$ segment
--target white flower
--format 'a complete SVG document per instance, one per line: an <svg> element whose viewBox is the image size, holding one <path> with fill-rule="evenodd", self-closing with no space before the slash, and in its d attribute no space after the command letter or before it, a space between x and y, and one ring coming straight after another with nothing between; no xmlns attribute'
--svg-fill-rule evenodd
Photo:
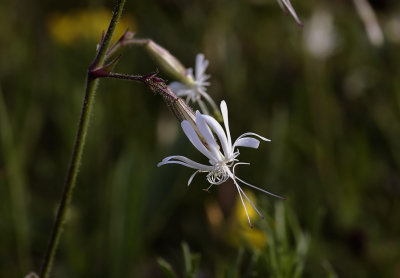
<svg viewBox="0 0 400 278"><path fill-rule="evenodd" d="M206 114L210 114L204 101L205 99L209 104L213 110L218 111L217 106L210 96L206 93L206 87L211 84L207 81L210 76L205 73L206 70L209 64L209 60L205 60L204 54L198 54L196 57L196 61L195 76L193 73L193 69L191 68L187 69L187 81L185 84L180 82L172 82L169 86L172 91L178 96L186 99L186 103L192 102L198 104L202 112Z"/></svg>
<svg viewBox="0 0 400 278"><path fill-rule="evenodd" d="M287 10L290 13L295 20L299 26L303 26L302 22L301 22L296 13L296 12L291 4L290 0L277 0L278 3L282 9L282 10L286 12Z"/></svg>
<svg viewBox="0 0 400 278"><path fill-rule="evenodd" d="M320 8L316 8L313 14L309 23L304 31L305 45L310 54L317 58L324 59L331 55L338 43L338 37L334 27L332 14Z"/></svg>
<svg viewBox="0 0 400 278"><path fill-rule="evenodd" d="M238 162L239 151L236 148L241 147L258 148L260 142L256 137L264 141L270 141L270 140L252 132L245 133L239 136L233 144L231 139L228 120L228 110L225 101L221 101L221 109L225 130L222 127L213 117L196 112L195 124L196 128L191 125L189 121L184 120L181 124L183 131L193 145L203 154L209 159L209 165L199 163L183 156L168 156L157 165L160 166L167 164L179 164L196 170L188 180L189 186L195 175L202 172L207 173L207 181L211 184L206 190L210 188L214 185L219 185L226 181L230 178L234 182L245 210L250 226L252 226L243 198L244 197L263 219L262 215L247 196L237 182L240 182L248 186L273 196L284 199L263 189L257 187L244 181L235 175L235 166L243 164L249 165L249 163Z"/></svg>

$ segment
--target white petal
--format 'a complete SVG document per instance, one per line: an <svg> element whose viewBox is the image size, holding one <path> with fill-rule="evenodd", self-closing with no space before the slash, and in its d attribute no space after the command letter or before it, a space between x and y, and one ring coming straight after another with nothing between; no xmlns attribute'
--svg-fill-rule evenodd
<svg viewBox="0 0 400 278"><path fill-rule="evenodd" d="M218 108L213 99L207 94L205 90L201 89L198 89L198 93L203 97L206 99L213 109L213 110L218 111Z"/></svg>
<svg viewBox="0 0 400 278"><path fill-rule="evenodd" d="M210 114L207 107L204 102L201 98L198 98L196 101L198 104L203 114Z"/></svg>
<svg viewBox="0 0 400 278"><path fill-rule="evenodd" d="M188 185L187 183L188 187L191 183L196 174L200 172L199 171L195 171L191 176L188 181Z"/></svg>
<svg viewBox="0 0 400 278"><path fill-rule="evenodd" d="M181 124L183 130L185 134L190 141L196 148L198 150L208 158L212 160L214 160L216 159L212 153L206 148L199 138L198 134L196 132L192 126L188 121L184 120Z"/></svg>
<svg viewBox="0 0 400 278"><path fill-rule="evenodd" d="M193 79L194 79L193 73L193 69L192 68L188 68L187 70L187 74Z"/></svg>
<svg viewBox="0 0 400 278"><path fill-rule="evenodd" d="M156 165L159 167L168 164L178 164L191 168L203 171L207 171L208 172L213 170L212 166L202 164L194 161L183 156L169 156L165 158L162 161Z"/></svg>
<svg viewBox="0 0 400 278"><path fill-rule="evenodd" d="M260 143L260 141L254 138L248 137L244 137L236 140L233 146L233 148L238 147L247 147L257 149Z"/></svg>
<svg viewBox="0 0 400 278"><path fill-rule="evenodd" d="M210 84L211 83L205 80L209 79L210 75L207 75L205 74L203 75L197 79L196 79L195 83L197 84L197 88L199 89L203 89L204 90L206 86L209 86Z"/></svg>
<svg viewBox="0 0 400 278"><path fill-rule="evenodd" d="M220 105L222 115L224 123L227 136L229 146L232 146L232 144L229 127L228 116L228 111L226 102L223 100Z"/></svg>
<svg viewBox="0 0 400 278"><path fill-rule="evenodd" d="M175 94L178 91L182 90L186 90L188 89L186 85L180 82L171 82L168 86Z"/></svg>
<svg viewBox="0 0 400 278"><path fill-rule="evenodd" d="M212 117L207 115L203 115L203 116L207 122L207 123L218 137L220 142L223 149L225 158L229 158L232 154L233 149L228 140L224 130L223 129L219 123Z"/></svg>
<svg viewBox="0 0 400 278"><path fill-rule="evenodd" d="M184 89L180 90L175 91L177 92L174 91L175 94L180 97L184 97L186 96L191 99L193 98L196 93L195 89Z"/></svg>
<svg viewBox="0 0 400 278"><path fill-rule="evenodd" d="M188 96L189 98L193 96L193 94L197 94L196 93L195 89L188 88L186 85L180 82L172 82L169 86L169 87L176 96L183 97Z"/></svg>
<svg viewBox="0 0 400 278"><path fill-rule="evenodd" d="M206 141L208 145L208 149L212 152L214 156L218 161L222 161L222 157L221 154L218 149L218 145L210 129L206 123L206 119L204 115L197 111L196 114L196 123L202 136L203 136Z"/></svg>
<svg viewBox="0 0 400 278"><path fill-rule="evenodd" d="M251 132L247 132L239 136L236 140L237 141L242 138L248 136L253 136L257 137L262 140L265 141L270 142L271 140L255 133Z"/></svg>
<svg viewBox="0 0 400 278"><path fill-rule="evenodd" d="M205 75L204 74L209 64L209 60L205 60L205 58L204 54L198 54L196 57L196 81L202 79L206 80L209 77Z"/></svg>

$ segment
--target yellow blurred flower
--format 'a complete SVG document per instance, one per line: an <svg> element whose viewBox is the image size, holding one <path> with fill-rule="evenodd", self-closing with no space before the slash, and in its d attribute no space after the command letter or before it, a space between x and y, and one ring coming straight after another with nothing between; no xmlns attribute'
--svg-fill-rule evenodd
<svg viewBox="0 0 400 278"><path fill-rule="evenodd" d="M102 31L106 31L112 16L112 11L105 9L98 9L94 10L82 10L61 14L53 14L47 19L47 24L50 34L53 39L61 44L70 46L79 41L89 41L100 42ZM125 14L121 19L115 30L114 39L115 40L122 36L129 26L130 31L134 30L135 26L133 18L130 16Z"/></svg>
<svg viewBox="0 0 400 278"><path fill-rule="evenodd" d="M257 249L259 250L263 248L267 242L267 236L265 232L259 229L255 228L250 228L248 224L248 219L246 213L243 209L242 204L239 198L237 198L234 210L234 214L232 220L230 232L231 231L230 237L232 245L240 246L247 245L253 249ZM257 213L251 206L247 206L247 210L250 218L258 217ZM251 199L254 205L256 205L256 199L254 195L249 191L245 191L246 195Z"/></svg>

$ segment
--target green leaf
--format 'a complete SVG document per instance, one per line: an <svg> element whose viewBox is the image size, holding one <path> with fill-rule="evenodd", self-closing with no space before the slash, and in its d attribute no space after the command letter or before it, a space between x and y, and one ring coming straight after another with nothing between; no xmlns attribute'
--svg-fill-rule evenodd
<svg viewBox="0 0 400 278"><path fill-rule="evenodd" d="M163 272L165 276L165 277L170 278L178 278L178 277L174 271L172 267L167 261L162 258L157 258L157 262Z"/></svg>
<svg viewBox="0 0 400 278"><path fill-rule="evenodd" d="M185 270L185 276L188 277L190 276L190 274L192 271L191 256L189 247L187 243L186 242L182 242L182 249L184 262Z"/></svg>

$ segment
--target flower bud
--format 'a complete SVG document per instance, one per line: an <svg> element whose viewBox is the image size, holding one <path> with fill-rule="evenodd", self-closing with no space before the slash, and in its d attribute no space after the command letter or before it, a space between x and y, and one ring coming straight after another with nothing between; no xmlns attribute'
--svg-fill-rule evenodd
<svg viewBox="0 0 400 278"><path fill-rule="evenodd" d="M188 104L181 98L175 95L170 88L166 85L164 81L156 76L157 72L151 74L144 78L143 77L143 82L155 93L160 94L170 110L178 120L179 122L188 121L192 126L205 146L207 146L206 140L205 140L196 123L196 115Z"/></svg>
<svg viewBox="0 0 400 278"><path fill-rule="evenodd" d="M164 100L179 122L181 122L185 120L189 122L196 129L197 129L196 122L195 124L195 119L196 117L194 112L182 98L178 97L172 92L168 86L164 86L162 90L161 94Z"/></svg>
<svg viewBox="0 0 400 278"><path fill-rule="evenodd" d="M180 61L175 58L171 53L153 41L149 40L145 47L148 52L150 53L163 69L175 79L179 80L186 84L190 84L194 82L192 78L187 72L186 68L182 65Z"/></svg>

